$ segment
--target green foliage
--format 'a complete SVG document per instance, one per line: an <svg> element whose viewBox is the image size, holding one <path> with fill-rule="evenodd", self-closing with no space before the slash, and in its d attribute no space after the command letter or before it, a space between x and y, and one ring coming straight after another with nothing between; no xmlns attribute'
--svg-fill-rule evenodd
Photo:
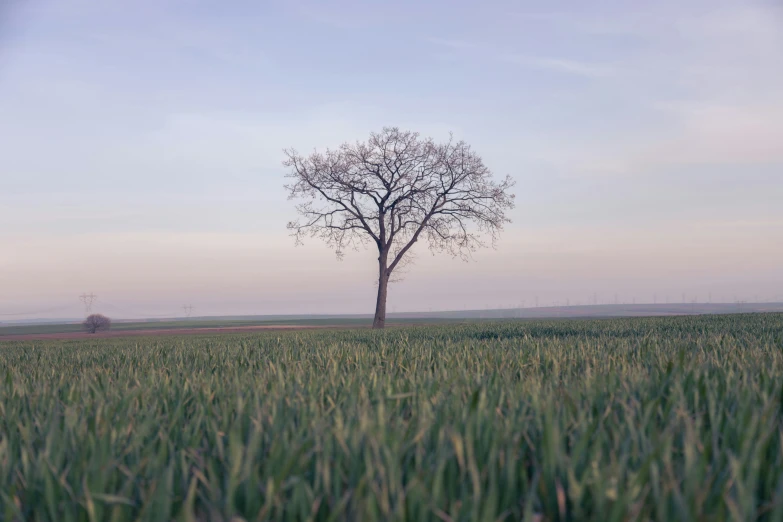
<svg viewBox="0 0 783 522"><path fill-rule="evenodd" d="M606 320L480 323L383 330L273 332L235 335L0 343L0 520L72 521L391 520L439 521L602 520L783 520L783 314Z"/></svg>

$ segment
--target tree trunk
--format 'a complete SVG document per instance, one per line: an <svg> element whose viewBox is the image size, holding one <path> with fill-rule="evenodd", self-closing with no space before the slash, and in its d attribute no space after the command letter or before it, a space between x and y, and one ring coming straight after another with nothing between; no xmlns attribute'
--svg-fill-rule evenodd
<svg viewBox="0 0 783 522"><path fill-rule="evenodd" d="M387 253L382 253L379 257L379 274L378 289L376 305L376 309L373 322L373 329L382 329L385 327L386 313L386 308L387 292L389 277L387 266Z"/></svg>

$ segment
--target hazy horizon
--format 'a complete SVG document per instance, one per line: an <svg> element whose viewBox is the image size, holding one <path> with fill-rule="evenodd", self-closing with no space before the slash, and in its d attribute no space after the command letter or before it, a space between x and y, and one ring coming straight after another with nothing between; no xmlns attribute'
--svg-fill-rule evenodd
<svg viewBox="0 0 783 522"><path fill-rule="evenodd" d="M341 1L326 7L313 2L210 3L35 0L0 5L0 320L82 314L78 295L92 291L124 317L169 315L192 303L195 315L372 313L376 293L373 251L349 252L342 262L316 239L296 248L284 226L295 214L283 188L282 148L291 146L302 152L366 138L370 132L391 124L442 140L451 132L470 143L498 177L515 177L516 208L496 250L481 250L470 263L430 254L422 244L403 281L390 286L389 311L496 308L570 301L659 301L783 301L783 7L764 1L610 2L588 6L575 1L517 3L508 1L375 4Z"/></svg>

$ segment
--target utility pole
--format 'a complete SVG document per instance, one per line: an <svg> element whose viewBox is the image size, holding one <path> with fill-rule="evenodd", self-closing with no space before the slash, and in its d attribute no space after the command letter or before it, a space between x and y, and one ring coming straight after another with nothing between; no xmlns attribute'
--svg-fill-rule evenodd
<svg viewBox="0 0 783 522"><path fill-rule="evenodd" d="M182 307L185 313L185 317L187 318L190 318L193 308L193 306L191 305L185 305Z"/></svg>
<svg viewBox="0 0 783 522"><path fill-rule="evenodd" d="M91 310L93 303L98 297L91 292L90 294L83 293L83 294L79 296L80 300L83 304L85 308L85 317L90 315Z"/></svg>

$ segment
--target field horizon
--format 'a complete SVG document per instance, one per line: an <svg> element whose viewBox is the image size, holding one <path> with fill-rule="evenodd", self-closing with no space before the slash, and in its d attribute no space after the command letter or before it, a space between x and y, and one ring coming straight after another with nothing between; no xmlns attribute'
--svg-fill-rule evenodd
<svg viewBox="0 0 783 522"><path fill-rule="evenodd" d="M429 323L456 322L464 320L520 319L586 319L696 315L717 315L747 313L783 313L783 302L695 303L662 303L610 304L481 309L388 313L388 325L394 326ZM317 327L359 327L371 324L373 314L281 314L277 315L233 315L154 318L132 318L112 317L112 330L116 332L132 332L142 330L183 330L195 330L199 332L208 328L237 329L251 327L266 328ZM16 336L71 334L82 331L80 318L42 318L7 321L0 321L0 339Z"/></svg>

